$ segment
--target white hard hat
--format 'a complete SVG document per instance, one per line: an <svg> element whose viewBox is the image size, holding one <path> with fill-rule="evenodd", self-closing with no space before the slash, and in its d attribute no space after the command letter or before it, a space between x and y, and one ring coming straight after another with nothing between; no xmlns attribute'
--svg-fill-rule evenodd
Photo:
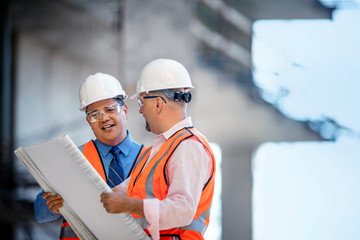
<svg viewBox="0 0 360 240"><path fill-rule="evenodd" d="M157 59L147 64L143 69L140 75L139 79L137 83L137 94L144 92L154 91L159 90L181 88L194 88L191 82L190 76L184 66L178 62L173 60L167 59Z"/></svg>
<svg viewBox="0 0 360 240"><path fill-rule="evenodd" d="M114 77L110 75L102 73L96 73L96 74L88 76L80 88L79 94L80 102L80 110L84 111L87 106L95 102L106 99L113 98L119 98L125 100L127 97L118 80Z"/></svg>

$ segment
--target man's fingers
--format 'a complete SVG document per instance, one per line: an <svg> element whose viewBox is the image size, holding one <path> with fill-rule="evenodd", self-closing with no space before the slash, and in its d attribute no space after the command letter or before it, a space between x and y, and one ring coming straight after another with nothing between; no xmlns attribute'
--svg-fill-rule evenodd
<svg viewBox="0 0 360 240"><path fill-rule="evenodd" d="M63 205L63 203L61 203L59 204L54 205L48 209L51 209L49 210L55 213L61 214L60 213L58 209L62 207Z"/></svg>
<svg viewBox="0 0 360 240"><path fill-rule="evenodd" d="M51 192L44 192L46 193L42 194L42 197L48 201L56 200L58 199L62 199L60 195L58 194L54 195L53 196Z"/></svg>
<svg viewBox="0 0 360 240"><path fill-rule="evenodd" d="M60 214L60 213L58 209L62 207L63 205L63 200L62 198L58 199L60 198L55 198L55 200L50 200L52 199L48 198L46 199L46 203L50 211L56 213Z"/></svg>
<svg viewBox="0 0 360 240"><path fill-rule="evenodd" d="M63 204L63 200L61 199L58 199L54 200L47 200L46 203L49 207L49 208L56 205L61 204Z"/></svg>
<svg viewBox="0 0 360 240"><path fill-rule="evenodd" d="M60 195L58 194L54 195L50 198L54 200L58 199L62 199Z"/></svg>
<svg viewBox="0 0 360 240"><path fill-rule="evenodd" d="M59 196L61 195L54 195L56 196L47 197L46 199L46 203L50 208L53 205L55 205L63 202L63 199Z"/></svg>
<svg viewBox="0 0 360 240"><path fill-rule="evenodd" d="M107 194L108 193L103 193L99 196L101 197L100 202L103 203L105 202L107 197L108 197Z"/></svg>
<svg viewBox="0 0 360 240"><path fill-rule="evenodd" d="M43 198L45 199L51 196L53 194L50 192L44 192L42 195Z"/></svg>

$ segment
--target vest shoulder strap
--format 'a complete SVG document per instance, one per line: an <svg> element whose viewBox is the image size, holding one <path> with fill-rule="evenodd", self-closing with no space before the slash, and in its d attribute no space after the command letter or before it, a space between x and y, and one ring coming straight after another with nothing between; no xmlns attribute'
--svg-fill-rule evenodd
<svg viewBox="0 0 360 240"><path fill-rule="evenodd" d="M97 149L93 140L92 140L85 144L84 143L83 152L84 155L91 164L100 175L106 183L106 173L105 173L103 164L100 158L100 155Z"/></svg>
<svg viewBox="0 0 360 240"><path fill-rule="evenodd" d="M138 154L135 159L135 160L131 169L128 177L132 175L134 171L134 170L139 164L144 157L147 153L150 153L151 147L146 147L143 145L142 145Z"/></svg>

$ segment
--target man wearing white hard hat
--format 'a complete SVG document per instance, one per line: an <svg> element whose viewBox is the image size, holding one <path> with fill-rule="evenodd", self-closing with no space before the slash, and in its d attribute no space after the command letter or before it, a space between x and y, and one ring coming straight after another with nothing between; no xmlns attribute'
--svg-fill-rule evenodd
<svg viewBox="0 0 360 240"><path fill-rule="evenodd" d="M128 212L132 214L148 234L154 239L202 239L209 222L209 217L214 188L215 174L215 159L211 149L205 137L194 128L190 117L186 117L186 107L192 98L189 90L193 88L188 72L180 63L169 59L158 59L147 64L143 69L138 81L136 94L140 109L139 112L145 119L147 130L157 135L150 150L139 155L131 177L115 188L115 193L101 193L101 201L105 209L110 213L117 213Z"/></svg>
<svg viewBox="0 0 360 240"><path fill-rule="evenodd" d="M110 75L102 73L97 73L88 77L81 86L79 94L80 100L80 109L86 113L86 120L90 126L96 138L83 145L80 148L85 156L111 188L119 184L128 177L134 165L134 162L140 152L145 150L145 148L132 140L129 132L126 127L126 123L128 118L127 111L127 107L124 103L126 95L117 79ZM60 217L59 209L63 204L63 200L59 194L53 195L49 192L42 191L38 195L34 205L36 220L41 223L52 221ZM60 234L60 239L79 239L64 218Z"/></svg>

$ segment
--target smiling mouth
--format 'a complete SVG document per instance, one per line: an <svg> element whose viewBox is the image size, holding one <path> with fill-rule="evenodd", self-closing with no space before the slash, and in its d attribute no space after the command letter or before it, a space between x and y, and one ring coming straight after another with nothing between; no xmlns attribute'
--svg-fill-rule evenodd
<svg viewBox="0 0 360 240"><path fill-rule="evenodd" d="M105 125L101 128L104 130L107 130L113 127L114 125L115 124L111 124L109 125Z"/></svg>

